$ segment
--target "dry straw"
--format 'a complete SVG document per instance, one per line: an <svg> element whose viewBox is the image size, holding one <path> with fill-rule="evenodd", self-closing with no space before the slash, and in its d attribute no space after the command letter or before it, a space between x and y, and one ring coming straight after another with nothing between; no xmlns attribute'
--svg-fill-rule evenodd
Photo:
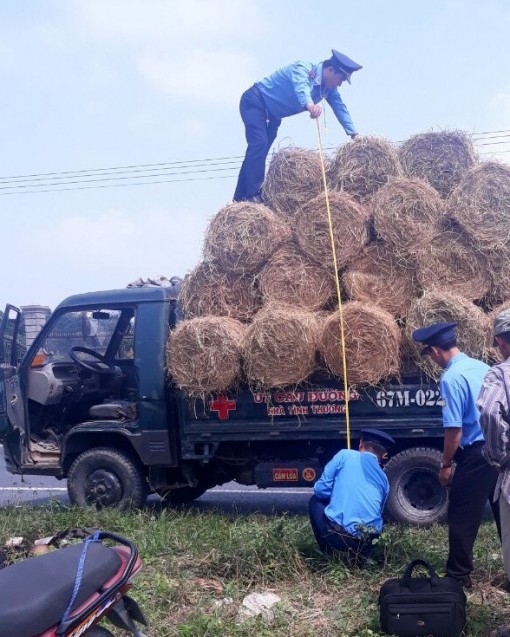
<svg viewBox="0 0 510 637"><path fill-rule="evenodd" d="M344 305L343 312L348 383L353 384L374 384L398 374L399 365L400 331L391 315L378 307L358 302L349 302ZM326 366L333 375L343 378L342 347L339 326L339 315L336 311L325 320L320 346L320 350Z"/></svg>
<svg viewBox="0 0 510 637"><path fill-rule="evenodd" d="M504 358L501 354L498 346L493 345L494 339L493 335L494 321L497 316L502 312L506 310L510 309L510 299L493 308L493 310L489 313L487 317L489 334L489 357L491 362L503 362Z"/></svg>
<svg viewBox="0 0 510 637"><path fill-rule="evenodd" d="M400 172L397 152L392 144L383 138L373 137L360 137L354 142L350 142L340 147L330 160L328 164L328 180L332 187L344 190L360 201L364 200L375 192L388 181L389 176L398 176Z"/></svg>
<svg viewBox="0 0 510 637"><path fill-rule="evenodd" d="M215 262L219 268L227 272L242 275L251 275L257 272L279 246L290 239L291 233L290 227L272 211L264 205L250 202L239 202L225 206L220 210L207 227L203 252L205 260Z"/></svg>
<svg viewBox="0 0 510 637"><path fill-rule="evenodd" d="M262 189L263 196L268 205L286 216L293 217L306 202L320 193L323 188L321 163L319 153L310 150L297 148L285 148L273 154Z"/></svg>
<svg viewBox="0 0 510 637"><path fill-rule="evenodd" d="M414 330L439 322L456 322L458 326L456 331L458 345L461 350L468 355L480 359L486 359L488 352L487 318L481 309L461 296L452 294L446 291L432 291L424 293L420 298L414 300L411 305L407 316L406 331L411 352L418 366L427 374L433 378L437 379L441 373L440 368L427 356L423 357L419 356L423 346L412 341L412 334Z"/></svg>
<svg viewBox="0 0 510 637"><path fill-rule="evenodd" d="M488 251L488 259L491 282L491 286L490 299L492 304L500 303L507 299L510 299L510 245L502 249Z"/></svg>
<svg viewBox="0 0 510 637"><path fill-rule="evenodd" d="M494 162L484 162L467 172L457 187L452 193L448 202L448 211L449 215L459 221L479 247L485 250L500 249L505 247L510 240L510 167Z"/></svg>
<svg viewBox="0 0 510 637"><path fill-rule="evenodd" d="M335 293L335 285L332 271L308 259L295 245L291 243L281 248L274 254L262 270L260 277L260 288L265 303L274 302L298 307L305 310L315 311L324 307Z"/></svg>
<svg viewBox="0 0 510 637"><path fill-rule="evenodd" d="M438 232L439 224L444 215L444 204L437 192L428 184L423 181L416 179L397 178L392 180L376 192L371 201L371 207L374 217L374 225L378 237L386 241L390 248L399 259L406 259L427 245Z"/></svg>
<svg viewBox="0 0 510 637"><path fill-rule="evenodd" d="M261 305L261 298L253 277L244 277L226 273L218 268L214 263L202 262L189 274L185 277L179 298L185 317L190 318L201 316L226 316L243 321L250 320Z"/></svg>
<svg viewBox="0 0 510 637"><path fill-rule="evenodd" d="M489 332L488 340L489 346L489 358L491 362L497 363L501 363L505 360L500 351L498 346L493 344L494 342L494 320L501 312L510 309L510 300L503 302L492 309L487 316L487 321Z"/></svg>
<svg viewBox="0 0 510 637"><path fill-rule="evenodd" d="M420 376L421 371L417 363L418 359L414 344L407 333L405 327L400 327L401 337L400 360L400 377L411 376Z"/></svg>
<svg viewBox="0 0 510 637"><path fill-rule="evenodd" d="M347 193L339 191L330 191L329 196L335 247L338 267L342 268L359 253L360 249L368 242L368 223L369 217L367 209L356 201ZM318 263L330 268L333 266L333 259L325 194L321 194L306 204L298 214L294 231L300 247L305 254Z"/></svg>
<svg viewBox="0 0 510 637"><path fill-rule="evenodd" d="M400 162L406 176L425 180L438 191L443 197L447 197L460 180L466 171L476 163L476 154L470 137L463 132L454 130L455 131L431 132L414 135L402 144L399 151Z"/></svg>
<svg viewBox="0 0 510 637"><path fill-rule="evenodd" d="M234 385L239 378L241 370L241 355L247 327L234 319L225 317L201 317L181 322L171 333L167 344L166 353L167 370L178 387L193 396L200 396L212 392L225 391Z"/></svg>
<svg viewBox="0 0 510 637"><path fill-rule="evenodd" d="M377 305L397 318L404 315L411 300L417 293L414 277L413 263L406 261L399 261L383 241L379 240L371 243L363 249L359 256L352 261L342 275L343 286L351 300Z"/></svg>
<svg viewBox="0 0 510 637"><path fill-rule="evenodd" d="M451 293L459 295L471 301L481 299L488 294L491 283L486 256L474 247L469 237L458 225L443 230L433 238L433 240L416 255L416 272L417 278L422 288L429 290L435 289L439 291L446 290Z"/></svg>
<svg viewBox="0 0 510 637"><path fill-rule="evenodd" d="M316 355L318 335L318 318L315 314L287 306L272 305L259 312L248 329L244 354L244 370L249 384L256 388L274 388L297 384L307 379L316 368Z"/></svg>

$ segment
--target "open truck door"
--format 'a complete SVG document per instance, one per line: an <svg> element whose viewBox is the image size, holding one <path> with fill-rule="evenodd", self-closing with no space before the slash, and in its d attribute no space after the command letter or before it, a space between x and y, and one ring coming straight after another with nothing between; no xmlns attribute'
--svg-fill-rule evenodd
<svg viewBox="0 0 510 637"><path fill-rule="evenodd" d="M24 429L24 404L20 389L20 385L18 373L18 365L21 355L19 339L21 320L21 310L12 305L7 304L0 325L0 441L4 442L9 433L16 429L21 433Z"/></svg>

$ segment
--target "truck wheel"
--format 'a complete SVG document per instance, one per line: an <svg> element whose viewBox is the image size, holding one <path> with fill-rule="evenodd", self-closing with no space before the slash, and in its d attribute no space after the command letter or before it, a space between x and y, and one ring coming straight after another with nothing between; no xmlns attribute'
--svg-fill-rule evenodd
<svg viewBox="0 0 510 637"><path fill-rule="evenodd" d="M197 499L207 491L207 488L200 486L194 487L185 487L173 489L170 489L166 487L161 487L156 489L156 493L167 503L173 505L178 505L187 504Z"/></svg>
<svg viewBox="0 0 510 637"><path fill-rule="evenodd" d="M147 494L147 483L141 470L135 462L124 452L105 447L101 447L88 450L79 455L72 464L68 474L68 492L71 503L81 507L92 506L98 509L113 507L123 510L131 508L140 508L144 504Z"/></svg>
<svg viewBox="0 0 510 637"><path fill-rule="evenodd" d="M418 526L428 526L446 521L448 501L448 490L440 485L438 477L442 455L438 450L430 448L413 448L402 451L392 458L386 466L385 471L390 483L390 490L385 511L394 522Z"/></svg>

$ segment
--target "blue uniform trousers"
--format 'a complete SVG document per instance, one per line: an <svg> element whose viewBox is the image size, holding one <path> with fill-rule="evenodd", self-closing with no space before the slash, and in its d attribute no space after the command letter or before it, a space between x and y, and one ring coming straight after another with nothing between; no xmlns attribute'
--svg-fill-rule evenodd
<svg viewBox="0 0 510 637"><path fill-rule="evenodd" d="M467 447L458 450L455 456L456 467L450 489L448 511L449 541L449 554L446 566L447 575L455 578L469 586L471 573L473 569L473 548L487 501L490 502L500 537L499 504L492 501L498 475L496 469L489 465L482 456L483 441L478 441Z"/></svg>
<svg viewBox="0 0 510 637"><path fill-rule="evenodd" d="M265 173L265 162L270 149L276 137L281 120L273 117L268 113L258 88L254 86L243 93L240 103L240 113L245 126L246 138L248 145L245 156L239 175L236 189L233 197L233 201L249 201L259 197Z"/></svg>
<svg viewBox="0 0 510 637"><path fill-rule="evenodd" d="M378 534L372 534L368 536L357 537L350 534L339 525L331 521L325 513L325 509L330 502L320 499L314 494L309 501L309 513L311 525L318 544L321 551L327 554L331 554L335 551L343 552L348 551L355 557L360 565L364 564L370 555L372 547L372 541Z"/></svg>

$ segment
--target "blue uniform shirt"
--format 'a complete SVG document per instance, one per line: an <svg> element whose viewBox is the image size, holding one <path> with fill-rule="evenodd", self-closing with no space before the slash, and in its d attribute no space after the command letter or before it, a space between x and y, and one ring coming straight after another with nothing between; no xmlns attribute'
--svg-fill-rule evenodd
<svg viewBox="0 0 510 637"><path fill-rule="evenodd" d="M348 135L357 133L347 108L341 99L338 88L328 89L321 89L322 75L322 63L315 65L308 62L299 61L279 69L271 75L256 83L257 87L262 95L267 109L274 118L279 119L303 112L307 104L312 102L316 104L324 98L328 101L338 120Z"/></svg>
<svg viewBox="0 0 510 637"><path fill-rule="evenodd" d="M482 386L482 381L490 368L487 364L469 357L465 354L459 353L450 360L440 380L441 395L444 402L443 411L443 427L462 427L461 447L466 447L477 441L483 441L484 437L480 425L480 413L475 405Z"/></svg>
<svg viewBox="0 0 510 637"><path fill-rule="evenodd" d="M351 535L358 536L368 529L379 534L383 529L382 511L389 492L389 483L387 477L380 467L377 457L371 453L345 449L336 454L332 460L327 464L321 477L314 485L314 494L321 499L331 499L324 511L328 518L340 525Z"/></svg>

